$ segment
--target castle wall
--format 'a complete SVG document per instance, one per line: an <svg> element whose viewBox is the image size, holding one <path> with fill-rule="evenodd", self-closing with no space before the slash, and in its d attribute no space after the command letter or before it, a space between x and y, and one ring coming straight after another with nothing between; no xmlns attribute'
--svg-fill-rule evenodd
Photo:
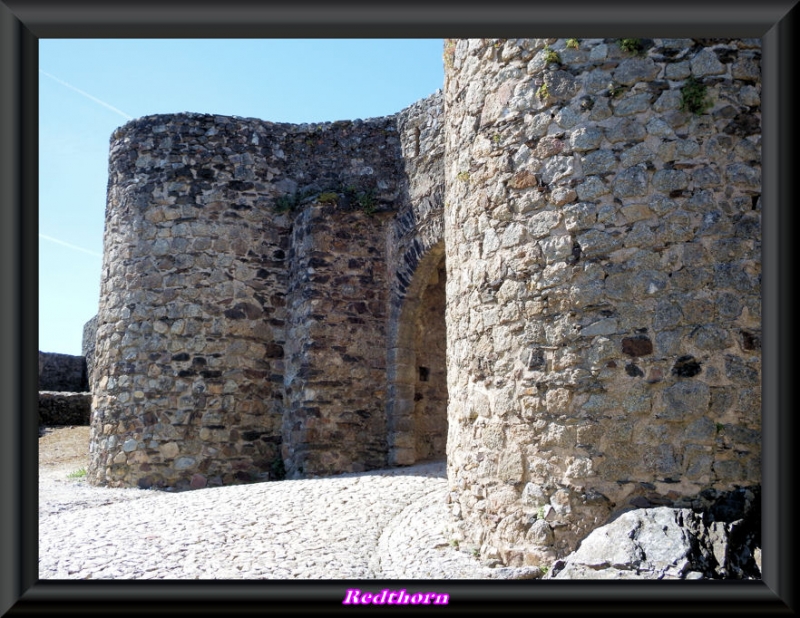
<svg viewBox="0 0 800 618"><path fill-rule="evenodd" d="M97 328L97 314L83 325L81 353L85 360L87 378L86 383L87 391L92 381L92 374L94 367L94 353L96 344Z"/></svg>
<svg viewBox="0 0 800 618"><path fill-rule="evenodd" d="M198 114L147 117L127 124L112 136L104 266L95 355L91 481L100 484L183 489L239 482L370 469L387 464L386 395L387 306L387 234L398 208L412 209L396 116L361 121L292 125Z"/></svg>
<svg viewBox="0 0 800 618"><path fill-rule="evenodd" d="M337 203L326 203L307 207L294 222L289 297L290 319L287 332L287 404L284 416L284 455L288 477L295 478L386 467L387 455L385 411L386 379L386 273L384 243L387 217L367 214L361 210L337 211Z"/></svg>
<svg viewBox="0 0 800 618"><path fill-rule="evenodd" d="M654 40L640 53L623 51L615 40L582 40L570 49L564 39L531 40L462 40L446 43L445 216L449 411L448 468L452 507L461 537L481 549L481 555L511 564L547 564L573 550L580 539L615 512L638 506L676 503L707 488L727 489L760 482L760 49L758 40ZM705 86L712 107L699 115L680 108L687 97L704 98L692 79Z"/></svg>
<svg viewBox="0 0 800 618"><path fill-rule="evenodd" d="M452 40L445 44L446 89L386 119L295 125L195 114L148 117L126 124L112 138L103 274L94 354L91 483L184 489L231 483L356 471L441 457L446 451L455 537L508 564L548 564L570 552L587 533L625 509L662 504L687 505L699 492L760 484L760 49L758 40L645 40L642 49L623 50L616 40Z"/></svg>
<svg viewBox="0 0 800 618"><path fill-rule="evenodd" d="M286 127L217 116L191 114L147 117L127 124L112 136L104 259L95 360L90 481L101 484L185 488L269 478L280 456L281 396L285 279L284 259L288 246L288 217L269 215L275 194L289 183L282 170L279 145Z"/></svg>

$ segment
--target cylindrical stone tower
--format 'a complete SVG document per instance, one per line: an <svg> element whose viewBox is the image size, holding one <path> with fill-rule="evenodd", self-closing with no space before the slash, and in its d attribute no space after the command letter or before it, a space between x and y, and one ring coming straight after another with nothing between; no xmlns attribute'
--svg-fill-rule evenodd
<svg viewBox="0 0 800 618"><path fill-rule="evenodd" d="M463 543L479 547L482 555L511 564L545 565L575 549L578 541L616 512L638 506L688 503L702 491L760 484L760 49L758 40L535 39L446 41L445 48L445 235L447 271L448 469L451 505Z"/></svg>
<svg viewBox="0 0 800 618"><path fill-rule="evenodd" d="M90 481L96 484L183 489L271 478L282 466L280 450L281 412L279 397L282 374L284 262L288 241L286 216L270 215L274 186L265 181L279 174L270 140L280 127L270 133L262 122L195 114L147 117L127 124L112 136L103 270L94 373Z"/></svg>

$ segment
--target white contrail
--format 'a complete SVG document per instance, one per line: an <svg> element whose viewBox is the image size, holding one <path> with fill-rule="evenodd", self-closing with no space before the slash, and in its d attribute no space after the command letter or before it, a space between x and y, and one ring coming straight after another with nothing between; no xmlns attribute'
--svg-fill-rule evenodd
<svg viewBox="0 0 800 618"><path fill-rule="evenodd" d="M104 256L96 252L74 245L52 237L39 233L38 237L58 244L59 244L75 250L79 251L101 258Z"/></svg>
<svg viewBox="0 0 800 618"><path fill-rule="evenodd" d="M60 79L40 69L39 72L70 89L111 110L129 120L133 120L133 117L120 110L101 100L83 91Z"/></svg>

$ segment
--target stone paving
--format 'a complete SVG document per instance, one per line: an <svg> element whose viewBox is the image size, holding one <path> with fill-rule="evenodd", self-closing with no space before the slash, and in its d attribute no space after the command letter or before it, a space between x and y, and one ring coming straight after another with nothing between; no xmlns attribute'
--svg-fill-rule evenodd
<svg viewBox="0 0 800 618"><path fill-rule="evenodd" d="M530 569L489 568L470 554L451 545L447 536L446 474L444 461L402 468L340 475L335 477L219 487L179 493L132 489L94 488L82 481L68 480L65 475L39 474L39 575L41 579L429 579L534 577Z"/></svg>

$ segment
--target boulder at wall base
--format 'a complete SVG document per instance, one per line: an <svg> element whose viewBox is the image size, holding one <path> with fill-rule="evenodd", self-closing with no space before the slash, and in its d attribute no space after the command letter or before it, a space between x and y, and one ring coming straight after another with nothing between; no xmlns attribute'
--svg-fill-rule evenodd
<svg viewBox="0 0 800 618"><path fill-rule="evenodd" d="M564 559L557 561L546 575L545 579L761 579L760 518L754 514L732 521L709 521L714 518L708 513L698 513L686 508L659 507L627 511L609 524L595 530L583 540L577 550Z"/></svg>

